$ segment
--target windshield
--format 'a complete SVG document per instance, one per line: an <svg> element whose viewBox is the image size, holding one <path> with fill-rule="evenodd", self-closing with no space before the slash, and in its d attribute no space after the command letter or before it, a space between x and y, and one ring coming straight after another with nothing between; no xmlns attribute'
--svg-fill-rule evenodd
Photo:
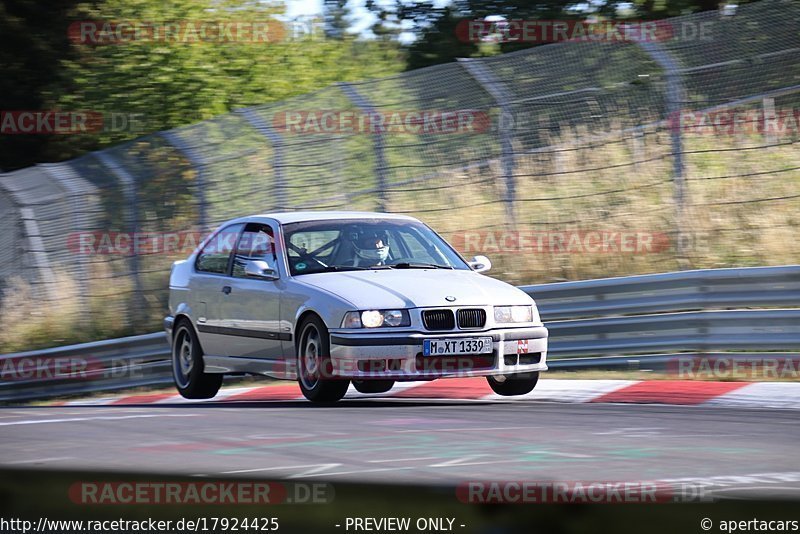
<svg viewBox="0 0 800 534"><path fill-rule="evenodd" d="M324 272L375 269L403 269L428 268L470 270L468 266L448 244L430 228L416 221L384 219L357 219L353 220L329 220L294 223L284 225L284 238L291 275L298 275Z"/></svg>

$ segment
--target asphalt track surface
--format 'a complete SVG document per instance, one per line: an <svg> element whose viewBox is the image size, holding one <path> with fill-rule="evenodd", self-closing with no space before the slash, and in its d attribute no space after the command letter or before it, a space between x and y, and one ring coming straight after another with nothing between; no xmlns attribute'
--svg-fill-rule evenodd
<svg viewBox="0 0 800 534"><path fill-rule="evenodd" d="M592 481L684 481L713 486L717 497L785 497L800 499L800 428L797 411L656 405L577 404L438 400L358 399L323 408L303 401L218 403L133 406L7 407L0 410L0 467L110 471L278 479L437 484L479 480Z"/></svg>

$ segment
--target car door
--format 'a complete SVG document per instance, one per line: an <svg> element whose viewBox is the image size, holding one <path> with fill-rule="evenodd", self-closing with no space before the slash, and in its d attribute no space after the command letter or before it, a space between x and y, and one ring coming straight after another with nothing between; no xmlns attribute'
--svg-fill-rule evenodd
<svg viewBox="0 0 800 534"><path fill-rule="evenodd" d="M231 273L227 285L230 290L221 294L220 312L223 317L222 326L227 338L227 350L229 356L256 358L278 359L282 356L281 345L282 338L290 336L288 332L282 332L280 322L281 280L270 280L248 276L245 272L245 265L250 261L265 261L273 270L278 271L278 258L275 245L276 228L264 223L248 223L240 237L233 255Z"/></svg>
<svg viewBox="0 0 800 534"><path fill-rule="evenodd" d="M241 222L224 227L210 238L203 246L195 261L194 272L190 286L190 303L200 343L206 355L225 356L227 348L227 337L224 332L224 318L220 309L221 301L230 282L229 274L233 250L245 225Z"/></svg>

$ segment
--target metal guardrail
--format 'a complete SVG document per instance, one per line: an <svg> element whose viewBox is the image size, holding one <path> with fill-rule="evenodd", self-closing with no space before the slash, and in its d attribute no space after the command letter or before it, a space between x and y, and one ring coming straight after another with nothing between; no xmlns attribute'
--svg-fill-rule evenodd
<svg viewBox="0 0 800 534"><path fill-rule="evenodd" d="M25 400L90 393L95 392L171 383L170 352L165 333L149 334L4 355L0 356L0 401Z"/></svg>
<svg viewBox="0 0 800 534"><path fill-rule="evenodd" d="M520 288L535 298L541 314L546 321L615 315L624 315L733 308L755 308L800 307L800 266L782 266L729 269L715 269L686 271L647 275L525 286Z"/></svg>
<svg viewBox="0 0 800 534"><path fill-rule="evenodd" d="M800 353L800 266L704 270L526 286L521 288L536 299L542 317L550 331L549 366L554 369L632 368L659 369L678 359L699 355L750 360L775 355L797 357ZM169 349L163 332L144 335L0 356L0 401L34 399L170 383ZM42 376L42 369L50 369L52 376Z"/></svg>

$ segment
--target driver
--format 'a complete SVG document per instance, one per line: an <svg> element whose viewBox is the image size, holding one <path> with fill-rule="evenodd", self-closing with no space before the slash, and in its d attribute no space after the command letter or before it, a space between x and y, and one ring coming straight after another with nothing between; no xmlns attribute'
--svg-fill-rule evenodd
<svg viewBox="0 0 800 534"><path fill-rule="evenodd" d="M355 256L354 266L363 266L384 265L389 255L389 241L387 232L383 231L362 231L351 235L352 242L356 257Z"/></svg>

